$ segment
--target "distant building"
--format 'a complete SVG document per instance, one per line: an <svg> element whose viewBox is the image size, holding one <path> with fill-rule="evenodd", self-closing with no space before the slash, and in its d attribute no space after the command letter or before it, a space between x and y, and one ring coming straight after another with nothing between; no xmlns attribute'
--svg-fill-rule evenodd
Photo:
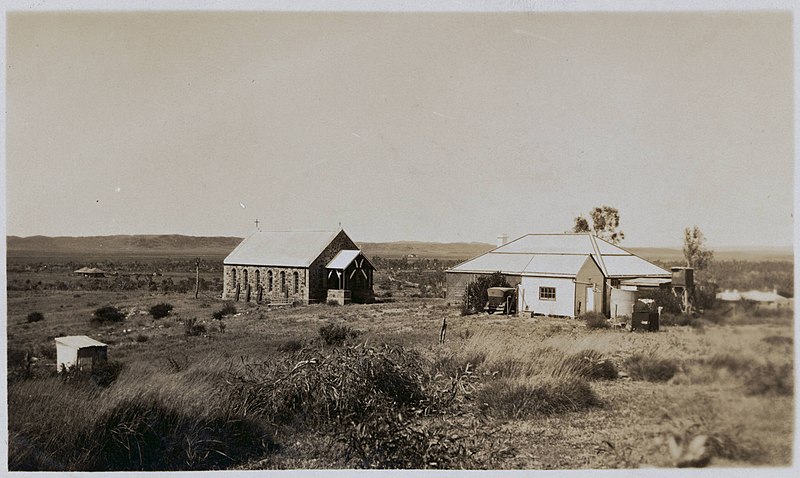
<svg viewBox="0 0 800 478"><path fill-rule="evenodd" d="M73 272L74 274L81 275L84 277L105 277L106 272L98 268L83 267Z"/></svg>
<svg viewBox="0 0 800 478"><path fill-rule="evenodd" d="M89 369L99 362L101 363L107 361L107 345L84 335L80 336L68 336L55 338L57 357L57 370L61 371L65 369L77 368L78 370Z"/></svg>
<svg viewBox="0 0 800 478"><path fill-rule="evenodd" d="M498 238L499 247L458 265L447 271L447 299L452 305L461 303L465 286L479 276L501 272L512 286L517 287L517 310L522 313L574 317L586 312L600 312L608 316L630 315L634 301L634 291L670 285L673 274L632 253L590 234L569 234L529 234L507 243L503 237Z"/></svg>
<svg viewBox="0 0 800 478"><path fill-rule="evenodd" d="M343 230L335 231L285 231L257 232L242 241L224 260L223 298L231 300L252 301L267 303L303 303L324 302L330 299L342 303L350 301L370 301L373 297L373 274L375 269L353 241Z"/></svg>
<svg viewBox="0 0 800 478"><path fill-rule="evenodd" d="M778 294L776 289L769 291L751 290L743 292L738 292L735 288L733 291L727 290L721 292L716 295L717 300L729 302L749 301L755 303L757 307L762 308L776 309L793 306L793 299L784 297Z"/></svg>

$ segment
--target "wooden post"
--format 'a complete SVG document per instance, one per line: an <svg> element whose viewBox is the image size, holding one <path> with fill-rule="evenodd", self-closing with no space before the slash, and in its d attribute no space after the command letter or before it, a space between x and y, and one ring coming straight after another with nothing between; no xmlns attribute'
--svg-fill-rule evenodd
<svg viewBox="0 0 800 478"><path fill-rule="evenodd" d="M443 317L440 333L439 338L439 344L443 344L445 340L446 334L447 323L446 322L446 317Z"/></svg>
<svg viewBox="0 0 800 478"><path fill-rule="evenodd" d="M198 257L196 260L196 282L195 295L195 299L198 299L199 293L199 268L200 260Z"/></svg>

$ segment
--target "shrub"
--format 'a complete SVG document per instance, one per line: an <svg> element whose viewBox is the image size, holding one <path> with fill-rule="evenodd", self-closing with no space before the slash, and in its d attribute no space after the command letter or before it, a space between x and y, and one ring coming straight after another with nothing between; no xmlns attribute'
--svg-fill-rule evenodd
<svg viewBox="0 0 800 478"><path fill-rule="evenodd" d="M299 340L294 339L290 339L285 341L278 346L277 350L281 352L295 352L301 350L303 347L303 342Z"/></svg>
<svg viewBox="0 0 800 478"><path fill-rule="evenodd" d="M98 362L93 365L90 373L90 377L93 383L101 387L107 387L113 383L119 376L124 367L123 363L118 361L108 361L106 362Z"/></svg>
<svg viewBox="0 0 800 478"><path fill-rule="evenodd" d="M726 369L732 372L738 372L748 370L756 366L751 358L727 353L717 353L702 362L715 369Z"/></svg>
<svg viewBox="0 0 800 478"><path fill-rule="evenodd" d="M691 316L688 314L682 314L662 313L660 320L660 326L683 326L690 325L692 320Z"/></svg>
<svg viewBox="0 0 800 478"><path fill-rule="evenodd" d="M93 315L91 322L95 323L100 324L107 322L122 322L125 318L125 314L115 307L111 306L107 306L96 309Z"/></svg>
<svg viewBox="0 0 800 478"><path fill-rule="evenodd" d="M138 334L135 339L136 342L143 343L148 341L149 339L149 337L147 335L143 334Z"/></svg>
<svg viewBox="0 0 800 478"><path fill-rule="evenodd" d="M770 362L766 364L751 368L744 378L745 388L746 395L792 395L794 387L793 382L794 375L791 364L776 365Z"/></svg>
<svg viewBox="0 0 800 478"><path fill-rule="evenodd" d="M38 312L32 312L27 315L26 322L31 323L36 322L44 320L44 316L42 313Z"/></svg>
<svg viewBox="0 0 800 478"><path fill-rule="evenodd" d="M565 365L579 376L588 380L612 380L618 378L618 372L613 362L598 352L590 349L569 356L565 358Z"/></svg>
<svg viewBox="0 0 800 478"><path fill-rule="evenodd" d="M161 303L154 305L149 308L149 312L154 319L159 319L168 316L173 309L173 305L166 303Z"/></svg>
<svg viewBox="0 0 800 478"><path fill-rule="evenodd" d="M501 379L491 383L478 391L476 397L479 402L487 404L490 411L500 417L515 419L523 419L538 415L546 415L583 410L601 405L600 401L586 381L576 377L545 377L535 384L513 379Z"/></svg>
<svg viewBox="0 0 800 478"><path fill-rule="evenodd" d="M761 340L770 345L775 345L773 346L781 345L785 345L789 346L793 345L793 341L792 337L780 336L775 335L762 338L764 339Z"/></svg>
<svg viewBox="0 0 800 478"><path fill-rule="evenodd" d="M222 308L212 314L212 318L216 320L222 320L225 316L229 315L233 315L237 313L236 307L230 302L226 302Z"/></svg>
<svg viewBox="0 0 800 478"><path fill-rule="evenodd" d="M433 371L441 373L447 377L451 377L465 373L469 369L473 370L480 365L486 360L486 354L482 352L471 352L465 355L447 355L436 360L433 365Z"/></svg>
<svg viewBox="0 0 800 478"><path fill-rule="evenodd" d="M610 326L607 318L601 313L593 312L588 312L590 313L585 313L579 316L579 319L586 321L586 327L592 329L596 329L609 328Z"/></svg>
<svg viewBox="0 0 800 478"><path fill-rule="evenodd" d="M461 308L461 315L466 315L482 311L488 300L488 289L491 287L509 287L510 285L503 274L499 271L489 275L481 275L474 281L466 285Z"/></svg>
<svg viewBox="0 0 800 478"><path fill-rule="evenodd" d="M679 369L677 361L672 359L668 359L637 353L625 360L623 364L631 378L635 380L644 380L654 382L661 382L670 380L676 374Z"/></svg>
<svg viewBox="0 0 800 478"><path fill-rule="evenodd" d="M193 318L186 321L184 325L185 331L186 336L199 336L204 334L207 332L206 327L202 324L197 322L197 318Z"/></svg>
<svg viewBox="0 0 800 478"><path fill-rule="evenodd" d="M319 328L319 335L327 345L336 346L340 346L348 340L356 338L363 333L346 325L328 324Z"/></svg>
<svg viewBox="0 0 800 478"><path fill-rule="evenodd" d="M333 299L330 299L325 303L329 306L339 306L340 304L339 302Z"/></svg>

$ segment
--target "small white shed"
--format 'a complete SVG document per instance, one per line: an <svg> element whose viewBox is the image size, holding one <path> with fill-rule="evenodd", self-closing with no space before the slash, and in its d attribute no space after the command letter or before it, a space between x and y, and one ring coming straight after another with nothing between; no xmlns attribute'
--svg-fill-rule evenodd
<svg viewBox="0 0 800 478"><path fill-rule="evenodd" d="M80 336L68 336L55 338L57 355L57 370L61 371L65 368L69 368L76 367L80 370L86 367L91 367L97 362L105 362L107 359L107 345L84 335Z"/></svg>

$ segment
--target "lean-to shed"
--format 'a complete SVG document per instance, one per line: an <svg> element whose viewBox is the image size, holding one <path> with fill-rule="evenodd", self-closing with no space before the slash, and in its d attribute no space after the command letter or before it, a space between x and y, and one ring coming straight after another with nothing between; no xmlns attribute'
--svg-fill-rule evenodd
<svg viewBox="0 0 800 478"><path fill-rule="evenodd" d="M90 369L96 362L105 362L107 359L107 345L82 334L81 336L68 336L55 338L57 357L57 370L61 371L67 368L71 368L75 367L80 370L87 367Z"/></svg>

